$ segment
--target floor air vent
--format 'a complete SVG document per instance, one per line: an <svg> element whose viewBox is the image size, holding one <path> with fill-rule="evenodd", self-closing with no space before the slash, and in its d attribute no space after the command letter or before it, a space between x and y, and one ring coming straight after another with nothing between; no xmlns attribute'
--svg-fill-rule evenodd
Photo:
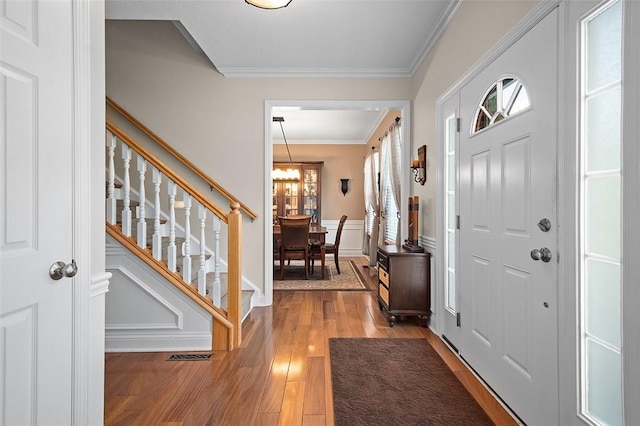
<svg viewBox="0 0 640 426"><path fill-rule="evenodd" d="M212 354L173 354L166 360L185 361L211 360L210 359L212 358Z"/></svg>

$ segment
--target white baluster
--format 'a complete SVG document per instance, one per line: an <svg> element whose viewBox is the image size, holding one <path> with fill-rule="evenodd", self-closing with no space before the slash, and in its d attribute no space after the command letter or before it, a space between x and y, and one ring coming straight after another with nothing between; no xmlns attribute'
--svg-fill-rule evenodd
<svg viewBox="0 0 640 426"><path fill-rule="evenodd" d="M115 194L115 163L114 159L117 140L115 135L112 134L108 140L107 145L108 167L107 203L107 212L106 210L107 221L111 224L116 224L117 220L117 210L116 206L117 202Z"/></svg>
<svg viewBox="0 0 640 426"><path fill-rule="evenodd" d="M169 181L168 184L169 206L170 215L169 222L170 230L169 237L168 256L167 261L169 271L176 272L176 256L175 233L175 229L176 225L175 220L175 207L176 185L173 181Z"/></svg>
<svg viewBox="0 0 640 426"><path fill-rule="evenodd" d="M160 260L162 255L162 237L160 229L160 215L161 211L160 202L160 187L162 175L157 168L153 167L152 172L154 191L154 221L152 243L152 255L156 260Z"/></svg>
<svg viewBox="0 0 640 426"><path fill-rule="evenodd" d="M139 175L139 201L138 212L137 235L137 243L139 247L145 248L147 247L146 228L146 207L145 209L146 201L145 184L146 164L146 160L141 155L137 155L137 168Z"/></svg>
<svg viewBox="0 0 640 426"><path fill-rule="evenodd" d="M220 271L221 267L220 254L220 241L221 225L221 221L219 217L214 215L213 218L214 242L215 251L214 254L214 277L212 295L212 299L215 306L221 306L221 286Z"/></svg>
<svg viewBox="0 0 640 426"><path fill-rule="evenodd" d="M198 293L202 295L206 295L206 272L205 265L206 259L205 255L206 245L205 233L206 219L206 211L205 207L201 204L199 204L199 212L198 216L200 221L200 254L198 274Z"/></svg>
<svg viewBox="0 0 640 426"><path fill-rule="evenodd" d="M185 239L182 252L183 258L183 269L182 273L184 282L189 283L192 281L191 261L191 252L190 241L191 237L190 224L190 212L192 199L185 189L183 198L185 213L185 233L184 237Z"/></svg>
<svg viewBox="0 0 640 426"><path fill-rule="evenodd" d="M122 231L126 237L131 237L131 220L130 197L130 178L129 174L130 172L131 150L129 146L123 144L122 151L122 157L124 165L124 180L123 189L124 195L123 200L122 223Z"/></svg>

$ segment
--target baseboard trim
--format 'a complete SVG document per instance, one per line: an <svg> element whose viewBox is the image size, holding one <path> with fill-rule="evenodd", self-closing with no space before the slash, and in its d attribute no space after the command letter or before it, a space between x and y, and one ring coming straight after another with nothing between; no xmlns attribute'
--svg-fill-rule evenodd
<svg viewBox="0 0 640 426"><path fill-rule="evenodd" d="M132 333L125 334L119 333L111 333L107 331L105 337L105 352L160 352L183 351L211 351L212 337L210 333L192 333L176 335L175 333L160 334Z"/></svg>

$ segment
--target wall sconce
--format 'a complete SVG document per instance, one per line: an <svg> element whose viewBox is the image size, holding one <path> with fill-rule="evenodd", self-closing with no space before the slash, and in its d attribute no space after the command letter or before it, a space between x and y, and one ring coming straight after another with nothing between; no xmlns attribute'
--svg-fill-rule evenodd
<svg viewBox="0 0 640 426"><path fill-rule="evenodd" d="M412 161L411 169L414 175L414 182L424 185L426 181L426 144L418 148L418 159Z"/></svg>
<svg viewBox="0 0 640 426"><path fill-rule="evenodd" d="M346 194L348 191L348 186L349 178L341 178L341 191L343 194L343 196L346 196Z"/></svg>

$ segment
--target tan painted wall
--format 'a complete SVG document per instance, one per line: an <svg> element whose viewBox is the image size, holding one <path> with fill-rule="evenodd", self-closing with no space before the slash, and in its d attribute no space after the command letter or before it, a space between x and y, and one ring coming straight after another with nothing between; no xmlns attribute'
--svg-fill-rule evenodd
<svg viewBox="0 0 640 426"><path fill-rule="evenodd" d="M291 154L293 162L314 161L324 161L321 186L322 193L321 208L322 220L339 220L342 214L346 214L349 220L364 220L363 166L364 162L363 151L363 145L337 145L327 144L317 145L289 144ZM276 143L273 147L273 155L274 161L283 162L289 161L285 145ZM344 196L341 191L341 178L349 178L349 190Z"/></svg>
<svg viewBox="0 0 640 426"><path fill-rule="evenodd" d="M412 156L417 159L417 147L427 144L427 182L422 186L412 181L411 194L420 196L420 234L435 238L436 234L436 156L437 150L436 139L436 101L448 89L476 62L532 9L539 2L522 0L516 1L499 1L465 0L441 36L438 42L422 64L414 79L414 89L412 109Z"/></svg>
<svg viewBox="0 0 640 426"><path fill-rule="evenodd" d="M400 117L401 113L399 111L391 110L382 121L376 130L372 135L367 144L363 156L370 152L372 147L375 147L379 152L380 144L380 140L389 129L395 120L396 117Z"/></svg>
<svg viewBox="0 0 640 426"><path fill-rule="evenodd" d="M264 213L264 100L412 100L411 156L416 156L418 146L426 144L428 148L428 182L423 187L412 182L411 195L419 195L421 200L421 235L435 237L435 104L438 97L448 88L478 59L522 18L538 2L465 0L429 56L425 60L414 78L225 78L216 72L205 58L193 51L170 22L106 21L106 93L243 201L259 214L258 221L244 221L244 260L246 276L259 287L263 281L263 252L254 248L264 246L263 230L265 217L269 220L270 215ZM343 200L357 218L362 176L355 176L355 169L349 166L351 192ZM336 159L335 165L327 169L325 186L339 185L339 179L347 169ZM341 208L336 200L336 205L323 206L323 218L336 219ZM360 162L378 135L354 157Z"/></svg>
<svg viewBox="0 0 640 426"><path fill-rule="evenodd" d="M264 116L265 100L378 100L382 99L407 100L411 98L412 84L409 78L390 79L318 78L225 78L214 70L208 60L193 51L173 25L167 22L129 21L106 21L106 91L108 95L259 214L259 218L254 223L246 219L243 224L244 238L243 260L246 277L260 288L263 281L263 253L256 247L264 247L264 219L270 220L270 212L264 213L264 163L265 153ZM348 200L355 200L357 188L362 188L362 177L353 175ZM339 164L335 170L327 169L327 187L341 177L342 171ZM326 219L335 219L340 209L338 205L322 210ZM354 206L363 201L355 201Z"/></svg>

